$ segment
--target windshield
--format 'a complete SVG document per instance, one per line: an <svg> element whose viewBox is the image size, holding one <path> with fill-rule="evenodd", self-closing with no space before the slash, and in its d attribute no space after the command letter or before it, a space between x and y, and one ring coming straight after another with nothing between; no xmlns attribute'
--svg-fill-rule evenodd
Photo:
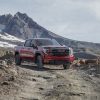
<svg viewBox="0 0 100 100"><path fill-rule="evenodd" d="M52 40L46 39L37 39L36 42L37 45L40 46L55 45L60 46L62 46L54 39L50 39Z"/></svg>

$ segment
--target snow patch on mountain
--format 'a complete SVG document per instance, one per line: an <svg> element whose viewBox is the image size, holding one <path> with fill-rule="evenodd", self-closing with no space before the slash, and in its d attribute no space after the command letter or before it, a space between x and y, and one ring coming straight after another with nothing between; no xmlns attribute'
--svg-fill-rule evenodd
<svg viewBox="0 0 100 100"><path fill-rule="evenodd" d="M22 39L20 39L16 37L6 33L2 34L0 34L0 38L5 40L9 40L15 42L13 41L17 42L15 41L24 42L24 40Z"/></svg>
<svg viewBox="0 0 100 100"><path fill-rule="evenodd" d="M8 47L13 48L17 45L11 44L7 42L0 41L0 47L6 47L4 48Z"/></svg>
<svg viewBox="0 0 100 100"><path fill-rule="evenodd" d="M20 42L18 43L23 42L25 41L25 40L18 38L7 33L2 32L1 28L0 31L1 31L0 34L0 47L8 48L6 47L14 48L17 44L15 43Z"/></svg>

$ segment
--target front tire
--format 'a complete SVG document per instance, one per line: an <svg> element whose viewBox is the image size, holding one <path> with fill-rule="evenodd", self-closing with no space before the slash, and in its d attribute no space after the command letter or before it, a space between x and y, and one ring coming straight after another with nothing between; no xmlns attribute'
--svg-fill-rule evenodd
<svg viewBox="0 0 100 100"><path fill-rule="evenodd" d="M21 59L19 54L18 54L16 55L15 56L15 64L17 65L21 65Z"/></svg>
<svg viewBox="0 0 100 100"><path fill-rule="evenodd" d="M37 56L37 62L36 60L37 64L38 69L42 69L43 67L42 56L40 55Z"/></svg>
<svg viewBox="0 0 100 100"><path fill-rule="evenodd" d="M70 64L63 64L63 69L69 69L70 68Z"/></svg>

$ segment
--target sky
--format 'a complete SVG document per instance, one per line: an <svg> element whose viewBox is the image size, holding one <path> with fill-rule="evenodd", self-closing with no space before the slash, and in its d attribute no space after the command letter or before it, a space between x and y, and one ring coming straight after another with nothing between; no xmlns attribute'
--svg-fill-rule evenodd
<svg viewBox="0 0 100 100"><path fill-rule="evenodd" d="M30 17L39 24L45 28L55 33L64 37L76 40L93 42L98 43L100 43L100 0L0 0L0 15L5 14L6 14L10 13L14 15L17 12L27 13L29 17Z"/></svg>

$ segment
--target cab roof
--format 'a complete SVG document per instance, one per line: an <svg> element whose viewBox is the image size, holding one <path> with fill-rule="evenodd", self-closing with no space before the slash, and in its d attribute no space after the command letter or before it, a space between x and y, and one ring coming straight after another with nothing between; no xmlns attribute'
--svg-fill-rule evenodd
<svg viewBox="0 0 100 100"><path fill-rule="evenodd" d="M40 39L49 40L53 40L49 38L29 38L31 39L27 39L25 40L30 40L34 39L35 40Z"/></svg>

